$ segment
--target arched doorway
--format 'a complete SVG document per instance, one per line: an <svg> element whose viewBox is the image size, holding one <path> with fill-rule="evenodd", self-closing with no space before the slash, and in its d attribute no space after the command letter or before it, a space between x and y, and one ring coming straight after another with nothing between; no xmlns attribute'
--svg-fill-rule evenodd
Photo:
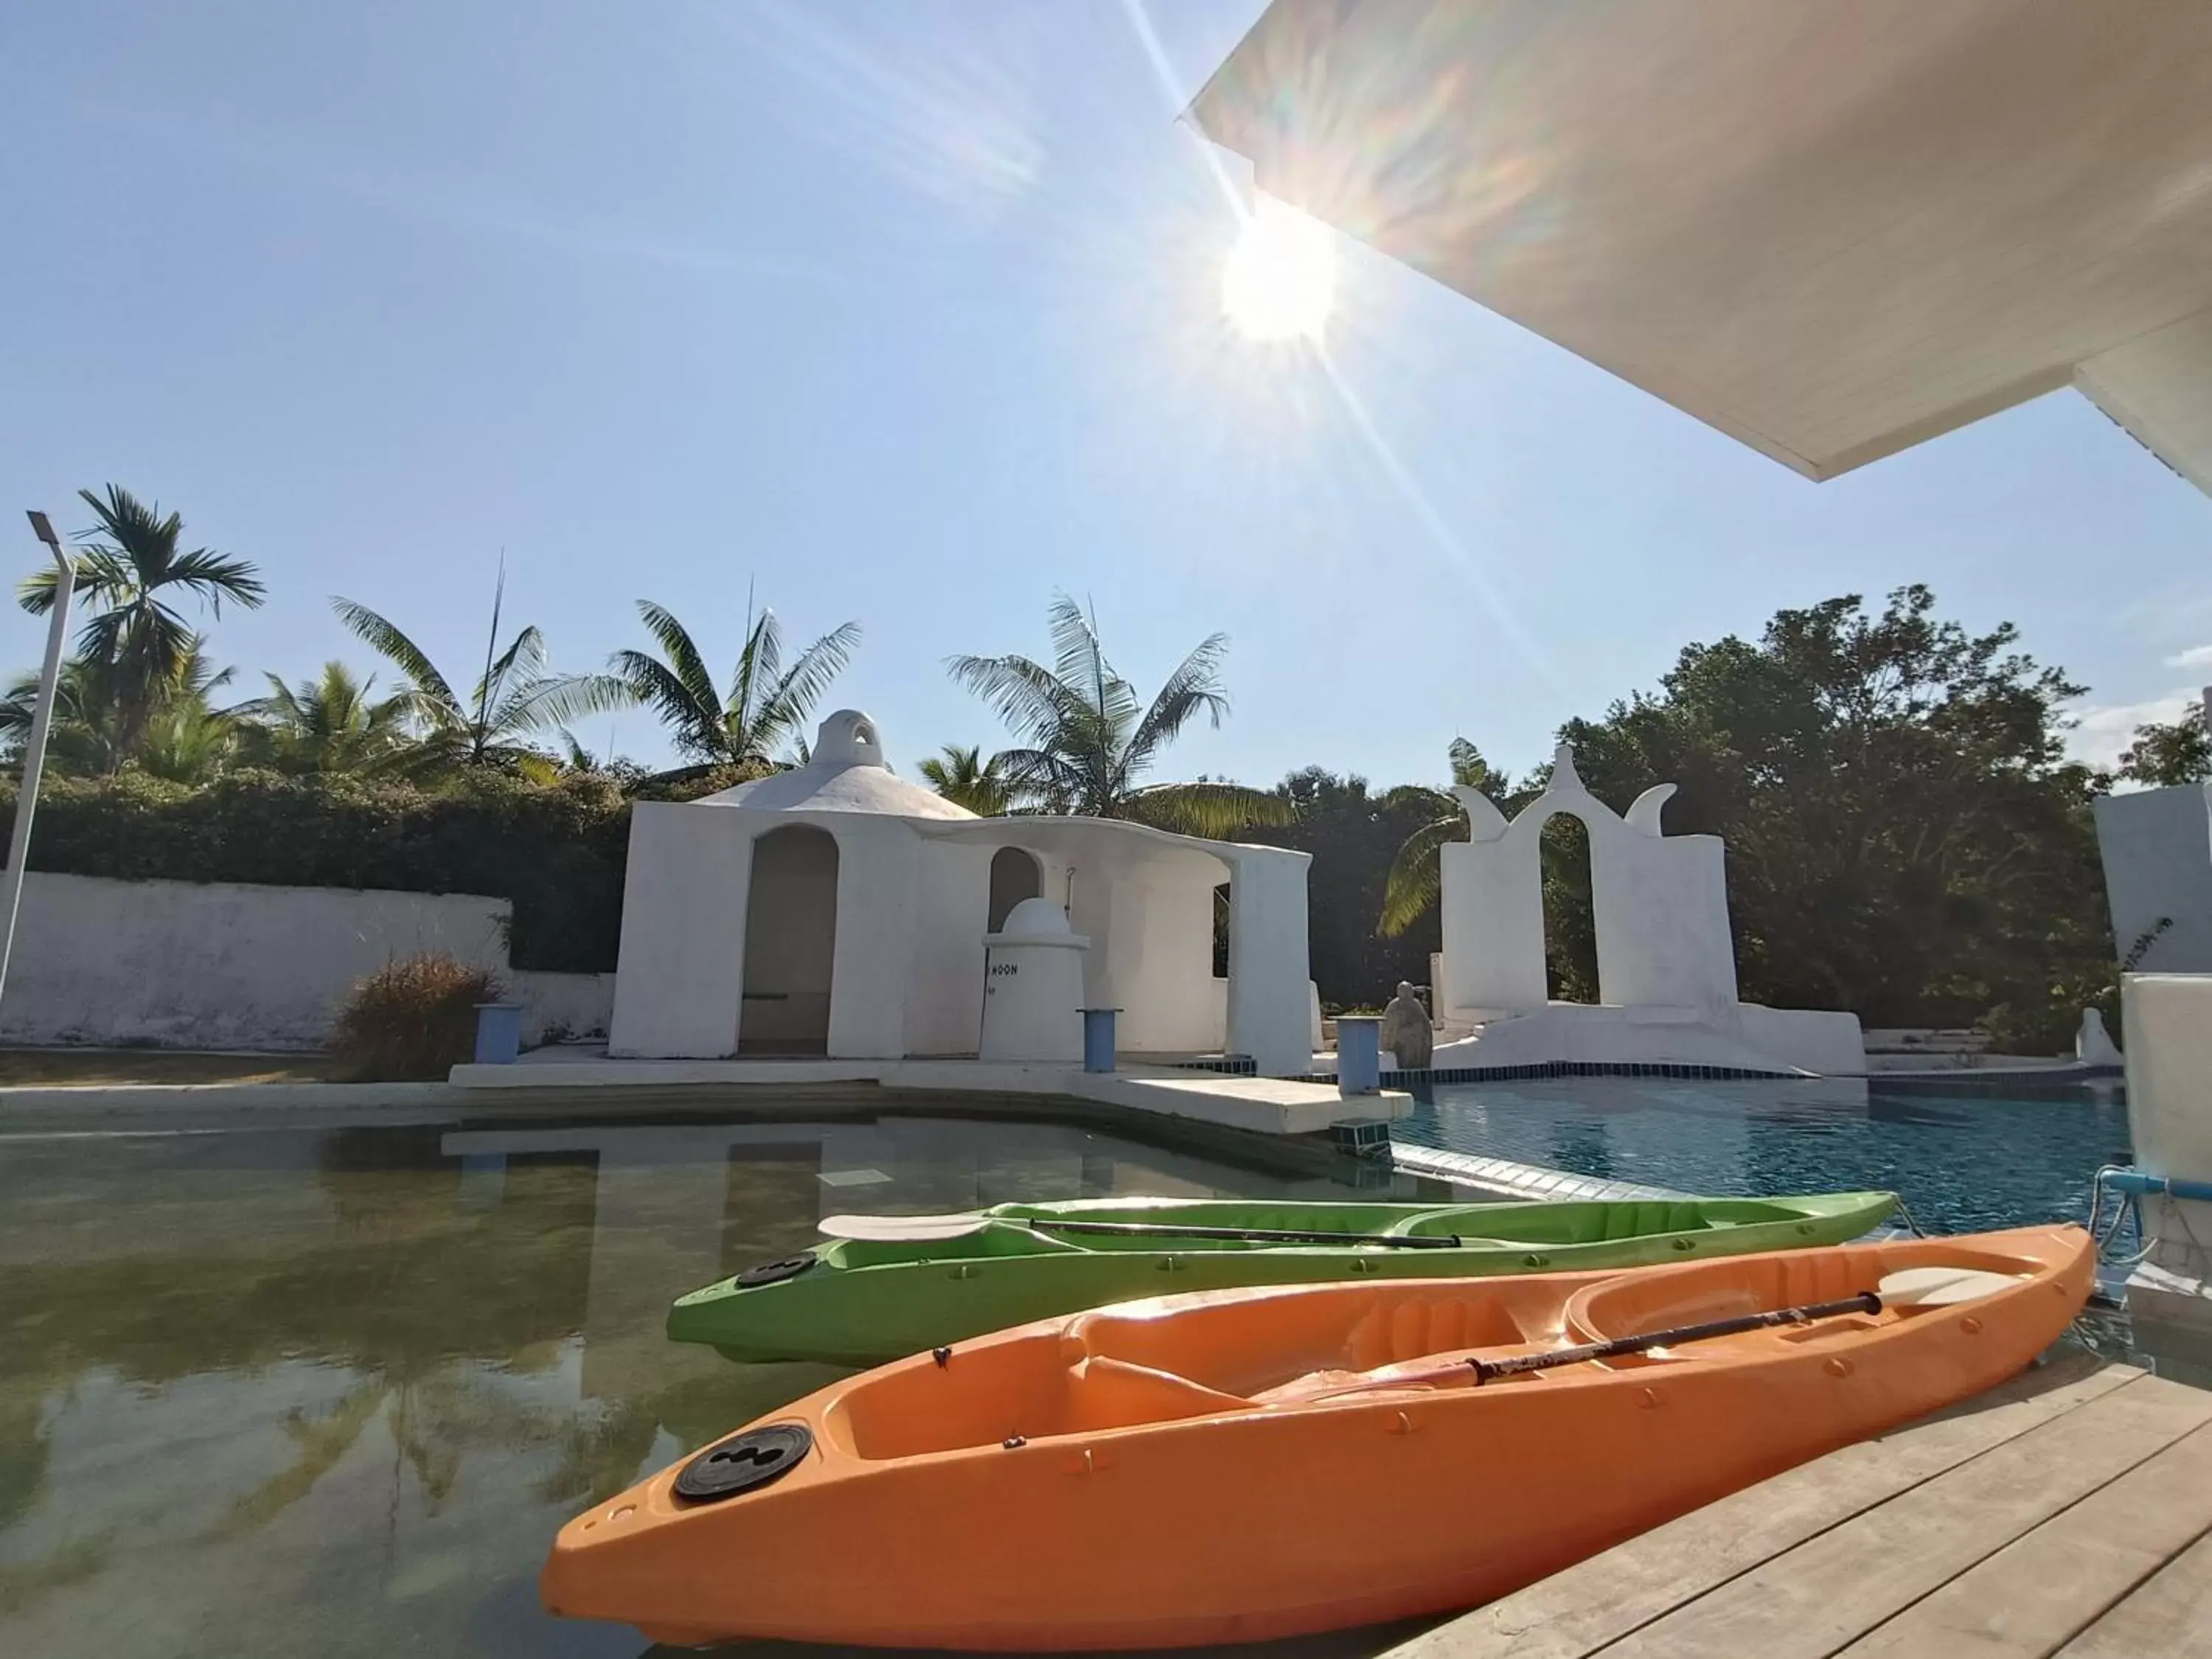
<svg viewBox="0 0 2212 1659"><path fill-rule="evenodd" d="M1042 895L1042 867L1035 855L1022 848L1010 846L999 848L990 865L987 933L999 933L1013 908L1022 901Z"/></svg>
<svg viewBox="0 0 2212 1659"><path fill-rule="evenodd" d="M812 826L792 825L769 831L754 842L748 895L742 1006L738 1028L739 1054L821 1054L827 1051L836 939L839 851L833 836Z"/></svg>
<svg viewBox="0 0 2212 1659"><path fill-rule="evenodd" d="M1547 995L1550 1000L1592 1004L1600 1002L1592 880L1592 862L1589 830L1579 816L1562 810L1545 821L1540 830L1540 873Z"/></svg>

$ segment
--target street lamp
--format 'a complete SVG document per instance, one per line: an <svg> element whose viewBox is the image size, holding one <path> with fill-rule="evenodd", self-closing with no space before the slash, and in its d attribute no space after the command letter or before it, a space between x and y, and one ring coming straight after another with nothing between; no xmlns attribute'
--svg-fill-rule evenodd
<svg viewBox="0 0 2212 1659"><path fill-rule="evenodd" d="M0 993L3 995L16 925L30 835L63 656L74 576L74 564L45 514L33 509L27 514L33 532L54 559L58 573L46 649L33 720L23 750L21 774L6 868L0 896Z"/></svg>

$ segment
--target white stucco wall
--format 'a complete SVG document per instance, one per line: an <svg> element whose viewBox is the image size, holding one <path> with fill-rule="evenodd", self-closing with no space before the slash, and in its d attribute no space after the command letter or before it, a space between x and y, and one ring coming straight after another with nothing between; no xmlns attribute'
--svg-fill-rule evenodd
<svg viewBox="0 0 2212 1659"><path fill-rule="evenodd" d="M685 804L640 802L632 810L617 980L609 1048L615 1056L720 1058L734 1052L742 978L750 840L738 813Z"/></svg>
<svg viewBox="0 0 2212 1659"><path fill-rule="evenodd" d="M1546 793L1506 825L1492 811L1469 841L1441 849L1443 934L1448 1013L1535 1011L1547 1002L1540 837L1546 821L1564 812L1580 820L1587 831L1601 1000L1622 1006L1730 1007L1738 989L1727 905L1723 845L1717 836L1662 835L1658 819L1662 794L1649 795L1624 819L1588 793L1564 760Z"/></svg>
<svg viewBox="0 0 2212 1659"><path fill-rule="evenodd" d="M920 841L910 827L896 818L848 813L833 824L825 813L816 820L832 829L840 840L839 932L830 1025L830 1054L850 1058L899 1058L904 1052L907 998L915 951L917 919L922 906L918 881ZM981 939L981 906L969 930Z"/></svg>
<svg viewBox="0 0 2212 1659"><path fill-rule="evenodd" d="M2212 1182L2212 975L2166 973L2122 975L2122 1011L2130 1136L2136 1165L2147 1172L2178 1180ZM2154 1264L2196 1278L2212 1278L2212 1204L2156 1197L2144 1200L2143 1212Z"/></svg>
<svg viewBox="0 0 2212 1659"><path fill-rule="evenodd" d="M1118 1007L1115 1038L1123 1054L1182 1054L1220 1051L1225 1037L1212 992L1213 889L1229 877L1220 860L1205 854L1138 842L1129 850L1139 857L1096 854L1077 870L1073 924L1093 941L1086 960L1086 1005Z"/></svg>
<svg viewBox="0 0 2212 1659"><path fill-rule="evenodd" d="M608 991L602 975L511 974L505 942L507 902L486 896L244 884L118 881L33 872L27 877L14 962L0 1009L0 1041L45 1044L155 1044L175 1047L283 1050L319 1048L351 986L394 957L438 950L501 975L510 994L531 1007L526 1032L558 1024L579 1033L605 1027Z"/></svg>
<svg viewBox="0 0 2212 1659"><path fill-rule="evenodd" d="M988 920L990 867L996 848L981 843L923 842L916 850L916 890L919 908L915 928L912 968L906 993L904 1052L910 1056L954 1056L975 1054L980 1039L984 970L983 934Z"/></svg>
<svg viewBox="0 0 2212 1659"><path fill-rule="evenodd" d="M1239 848L1231 881L1227 1017L1229 1051L1250 1056L1262 1076L1301 1076L1311 1068L1313 1054L1307 887L1310 855L1284 849Z"/></svg>
<svg viewBox="0 0 2212 1659"><path fill-rule="evenodd" d="M562 973L510 969L504 976L510 998L526 1006L525 1041L526 1046L550 1038L605 1038L610 1029L617 975L611 972L600 974Z"/></svg>
<svg viewBox="0 0 2212 1659"><path fill-rule="evenodd" d="M2151 942L2135 966L2146 972L2185 973L2212 972L2212 815L2208 815L2206 787L2182 785L2109 796L2095 802L2094 811L2117 954L2123 961L2142 936L2167 916L2172 924Z"/></svg>

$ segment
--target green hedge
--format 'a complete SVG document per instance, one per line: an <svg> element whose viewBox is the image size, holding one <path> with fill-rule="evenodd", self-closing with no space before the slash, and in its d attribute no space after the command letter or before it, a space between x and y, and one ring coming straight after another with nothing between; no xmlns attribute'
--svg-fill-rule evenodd
<svg viewBox="0 0 2212 1659"><path fill-rule="evenodd" d="M33 870L95 877L477 894L508 899L514 906L509 957L516 969L579 972L612 971L617 953L630 805L613 780L586 774L544 787L491 774L432 791L407 784L244 771L197 789L128 773L108 780L50 779L43 788L28 863ZM13 820L15 786L0 786L0 835Z"/></svg>

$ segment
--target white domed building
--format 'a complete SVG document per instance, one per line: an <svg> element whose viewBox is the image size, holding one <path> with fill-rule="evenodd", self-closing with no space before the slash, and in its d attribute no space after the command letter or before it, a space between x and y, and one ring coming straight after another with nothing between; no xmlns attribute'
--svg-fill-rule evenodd
<svg viewBox="0 0 2212 1659"><path fill-rule="evenodd" d="M610 1054L635 1059L814 1055L844 1060L974 1057L984 1049L988 949L1035 942L1033 927L1003 933L1017 906L1039 897L1054 902L1081 953L1081 1006L1118 1008L1118 1052L1133 1060L1225 1054L1249 1057L1262 1075L1301 1076L1311 1069L1315 1033L1308 962L1306 854L1288 849L1208 841L1112 819L1026 815L983 818L890 772L874 720L847 709L823 721L809 763L687 804L639 802L632 818ZM1227 884L1231 919L1228 975L1213 974L1215 890ZM1069 1007L1066 1053L1080 1055L1080 1007Z"/></svg>

